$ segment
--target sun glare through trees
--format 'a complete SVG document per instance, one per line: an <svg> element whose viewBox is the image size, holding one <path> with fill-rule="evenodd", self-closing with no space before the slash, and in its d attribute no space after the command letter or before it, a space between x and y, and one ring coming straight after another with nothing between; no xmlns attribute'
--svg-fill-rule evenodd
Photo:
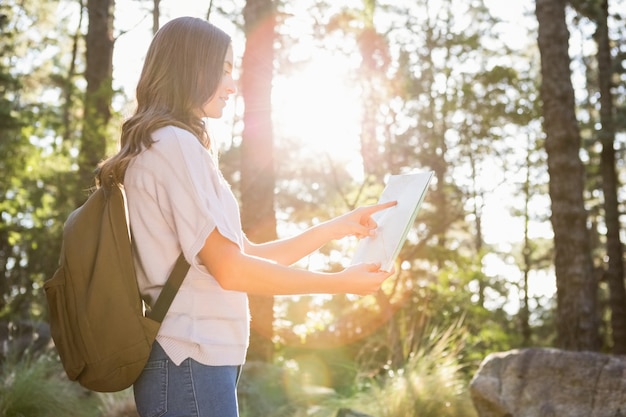
<svg viewBox="0 0 626 417"><path fill-rule="evenodd" d="M329 157L346 164L354 175L359 175L361 168L359 148L359 137L361 121L360 93L350 76L352 64L345 58L320 50L313 50L311 62L299 71L287 76L276 76L273 91L273 118L278 138L286 138L300 144L304 152L318 154L322 157Z"/></svg>

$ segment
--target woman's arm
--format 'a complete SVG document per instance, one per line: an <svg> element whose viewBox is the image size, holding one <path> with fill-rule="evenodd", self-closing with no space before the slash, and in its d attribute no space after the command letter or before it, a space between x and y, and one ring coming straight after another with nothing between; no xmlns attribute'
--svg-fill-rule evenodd
<svg viewBox="0 0 626 417"><path fill-rule="evenodd" d="M245 253L257 257L272 260L283 265L290 265L315 251L325 244L332 240L340 239L346 236L354 236L361 238L373 235L377 226L376 222L371 218L372 214L398 204L394 201L376 205L361 207L310 228L293 237L260 244L255 244L245 239Z"/></svg>
<svg viewBox="0 0 626 417"><path fill-rule="evenodd" d="M340 272L334 273L322 273L292 268L244 253L240 249L237 245L220 234L217 228L206 239L205 244L198 254L201 261L223 289L261 295L285 295L326 293L330 294L345 293L364 295L375 292L386 278L394 272L381 271L377 264L363 264L350 267Z"/></svg>

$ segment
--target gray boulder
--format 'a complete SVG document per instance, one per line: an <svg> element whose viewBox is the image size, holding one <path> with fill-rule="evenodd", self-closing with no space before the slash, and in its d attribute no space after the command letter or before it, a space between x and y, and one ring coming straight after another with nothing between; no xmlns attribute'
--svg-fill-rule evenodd
<svg viewBox="0 0 626 417"><path fill-rule="evenodd" d="M532 348L493 354L486 357L470 384L470 394L475 407L480 417L626 417L626 357L589 352L576 352L542 348Z"/></svg>

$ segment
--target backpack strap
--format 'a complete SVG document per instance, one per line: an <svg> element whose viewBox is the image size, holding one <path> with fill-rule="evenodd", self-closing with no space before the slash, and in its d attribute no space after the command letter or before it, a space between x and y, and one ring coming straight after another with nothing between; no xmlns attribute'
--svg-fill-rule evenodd
<svg viewBox="0 0 626 417"><path fill-rule="evenodd" d="M149 317L157 322L161 323L165 316L176 294L188 271L190 266L185 259L182 253L181 253L178 258L154 306L147 315Z"/></svg>

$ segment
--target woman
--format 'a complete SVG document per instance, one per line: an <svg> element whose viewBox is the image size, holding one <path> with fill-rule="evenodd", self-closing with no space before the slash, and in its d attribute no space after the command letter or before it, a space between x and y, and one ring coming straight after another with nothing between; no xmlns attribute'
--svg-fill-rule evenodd
<svg viewBox="0 0 626 417"><path fill-rule="evenodd" d="M313 227L293 238L262 244L252 244L242 232L237 202L210 152L210 141L202 118L220 118L229 98L237 90L232 76L233 54L230 38L216 27L201 19L185 17L170 21L159 30L150 45L136 91L137 110L122 126L121 151L101 165L98 179L111 178L125 185L139 286L148 303L154 301L181 251L191 266L162 324L149 361L134 387L137 408L142 417L165 416L237 417L236 382L245 358L249 334L248 293L270 295L321 293L345 293L366 294L374 292L390 274L373 264L356 265L336 273L319 273L287 267L329 241L351 235L362 237L372 234L376 226L370 215L391 205L387 204L360 208Z"/></svg>

